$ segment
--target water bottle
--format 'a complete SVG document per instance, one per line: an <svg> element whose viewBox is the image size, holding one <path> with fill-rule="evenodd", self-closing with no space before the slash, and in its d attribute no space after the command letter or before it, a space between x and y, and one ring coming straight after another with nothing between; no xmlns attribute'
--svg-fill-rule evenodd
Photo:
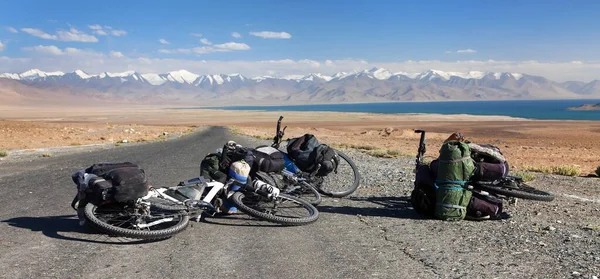
<svg viewBox="0 0 600 279"><path fill-rule="evenodd" d="M286 170L294 174L296 174L301 171L300 170L288 156L287 154L282 152L285 163L285 170Z"/></svg>
<svg viewBox="0 0 600 279"><path fill-rule="evenodd" d="M260 180L255 180L252 184L252 188L254 188L254 191L257 192L264 194L268 197L276 197L279 195L280 191L277 187L271 185Z"/></svg>

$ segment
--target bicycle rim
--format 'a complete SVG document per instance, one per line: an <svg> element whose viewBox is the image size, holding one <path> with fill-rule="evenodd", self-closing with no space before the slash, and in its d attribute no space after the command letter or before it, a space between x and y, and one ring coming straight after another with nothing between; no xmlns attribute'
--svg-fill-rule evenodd
<svg viewBox="0 0 600 279"><path fill-rule="evenodd" d="M524 183L510 183L510 185L505 186L501 184L496 185L476 184L476 187L480 188L488 192L501 195L525 199L543 201L550 201L554 200L554 195L550 192L545 191L537 189Z"/></svg>
<svg viewBox="0 0 600 279"><path fill-rule="evenodd" d="M158 210L153 210L149 213L139 213L134 209L125 205L116 203L98 206L88 203L85 208L84 213L86 220L94 227L104 232L117 236L138 239L151 240L166 239L186 229L189 222L189 216L181 212L166 212Z"/></svg>
<svg viewBox="0 0 600 279"><path fill-rule="evenodd" d="M316 208L308 202L296 197L290 196L282 193L274 200L269 200L256 194L250 193L236 192L231 198L232 202L243 212L256 218L284 225L288 225L292 226L310 224L318 219L318 212Z"/></svg>
<svg viewBox="0 0 600 279"><path fill-rule="evenodd" d="M345 197L355 192L359 186L360 180L360 175L357 167L353 161L344 153L338 150L336 151L340 158L340 161L336 172L332 172L323 177L316 177L313 185L316 185L317 190L324 195L334 197Z"/></svg>

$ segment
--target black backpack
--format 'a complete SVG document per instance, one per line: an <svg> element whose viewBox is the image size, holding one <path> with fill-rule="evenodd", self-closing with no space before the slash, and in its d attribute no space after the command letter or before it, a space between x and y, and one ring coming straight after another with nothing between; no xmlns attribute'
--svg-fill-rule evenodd
<svg viewBox="0 0 600 279"><path fill-rule="evenodd" d="M228 143L224 145L219 162L219 170L222 172L227 174L229 172L229 168L232 163L237 161L244 160L248 165L252 166L254 162L254 158L253 153L251 148L243 147L236 145L231 145Z"/></svg>
<svg viewBox="0 0 600 279"><path fill-rule="evenodd" d="M94 202L104 202L108 201L123 202L132 201L147 195L149 190L145 171L135 164L128 162L122 163L101 163L95 164L85 169L85 173L93 174L99 177L91 179L88 183L87 194L90 200Z"/></svg>
<svg viewBox="0 0 600 279"><path fill-rule="evenodd" d="M253 171L272 172L278 172L284 169L285 165L285 161L281 152L277 149L273 147L267 146L260 146L253 150L254 160Z"/></svg>
<svg viewBox="0 0 600 279"><path fill-rule="evenodd" d="M304 172L313 172L321 165L316 175L325 176L335 170L339 162L339 158L334 149L325 144L321 144L313 134L306 134L301 137L290 139L287 148L288 156L293 159L297 166Z"/></svg>

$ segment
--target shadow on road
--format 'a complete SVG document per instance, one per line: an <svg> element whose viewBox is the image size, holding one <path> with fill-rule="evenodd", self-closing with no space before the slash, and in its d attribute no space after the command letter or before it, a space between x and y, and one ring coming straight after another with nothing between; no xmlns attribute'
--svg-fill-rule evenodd
<svg viewBox="0 0 600 279"><path fill-rule="evenodd" d="M410 219L425 219L414 210L410 201L410 197L350 197L348 200L364 203L370 203L379 205L379 207L346 206L318 206L318 210L322 212L342 214L352 215L373 216Z"/></svg>
<svg viewBox="0 0 600 279"><path fill-rule="evenodd" d="M85 226L80 226L79 221L76 215L64 215L60 216L34 217L18 217L2 221L2 222L14 227L29 229L32 231L40 232L44 235L51 238L92 243L107 244L119 244L124 245L148 243L149 241L117 237L111 237L93 230ZM76 235L81 235L82 237L69 236L69 234Z"/></svg>
<svg viewBox="0 0 600 279"><path fill-rule="evenodd" d="M220 215L212 217L208 216L203 216L202 221L209 224L227 226L255 227L285 227L284 225L272 223L271 222L259 220L247 215L243 214L238 214L234 215Z"/></svg>

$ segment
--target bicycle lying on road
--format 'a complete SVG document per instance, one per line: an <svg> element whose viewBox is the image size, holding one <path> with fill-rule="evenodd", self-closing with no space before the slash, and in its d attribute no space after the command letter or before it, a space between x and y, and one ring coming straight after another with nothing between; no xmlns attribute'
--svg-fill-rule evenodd
<svg viewBox="0 0 600 279"><path fill-rule="evenodd" d="M540 190L526 184L520 176L508 175L506 177L493 180L479 180L473 179L466 184L467 187L484 194L491 194L502 198L511 197L542 201L552 201L555 196L551 193L546 191ZM415 130L415 133L420 133L420 138L416 162L415 172L417 172L424 163L423 159L426 152L425 130Z"/></svg>
<svg viewBox="0 0 600 279"><path fill-rule="evenodd" d="M317 166L313 172L305 172L299 169L292 158L291 159L282 144L284 141L286 147L291 139L283 140L287 126L281 129L281 123L284 116L280 116L277 123L276 132L271 147L278 149L282 152L287 165L282 172L271 173L257 172L257 177L266 182L282 189L282 191L291 195L297 196L308 201L314 205L318 205L321 201L321 194L332 197L344 197L349 195L356 191L359 186L360 180L360 175L358 169L353 161L345 154L338 150L334 149L335 153L334 157L339 162L332 173L325 175L319 175L319 170L322 165Z"/></svg>
<svg viewBox="0 0 600 279"><path fill-rule="evenodd" d="M71 206L78 211L78 215L94 228L114 236L148 240L158 240L168 238L186 229L190 220L200 221L203 213L216 214L226 198L237 206L239 210L255 218L285 225L302 225L314 222L318 219L318 211L314 206L303 200L283 193L276 195L266 192L261 189L256 189L249 185L237 191L228 191L225 184L214 181L205 181L203 177L199 177L182 182L178 186L165 188L155 188L150 185L148 195L133 201L121 202L88 202L79 210L76 202L86 202L86 197L80 192Z"/></svg>

